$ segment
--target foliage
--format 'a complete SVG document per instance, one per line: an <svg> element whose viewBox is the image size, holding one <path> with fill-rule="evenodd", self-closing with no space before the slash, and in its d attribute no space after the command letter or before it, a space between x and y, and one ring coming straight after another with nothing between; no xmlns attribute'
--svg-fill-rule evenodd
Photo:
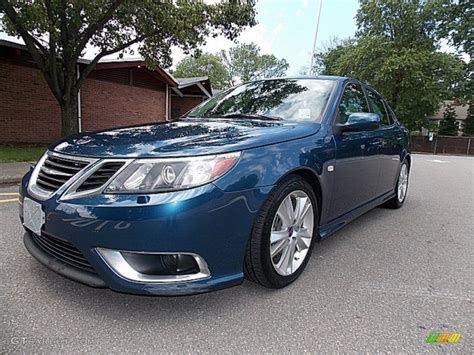
<svg viewBox="0 0 474 355"><path fill-rule="evenodd" d="M240 82L245 82L256 79L283 76L286 72L289 66L288 62L284 59L279 60L273 54L260 54L260 48L254 43L242 44L231 48L227 51L221 51L222 60L228 71L230 76L230 84L234 85Z"/></svg>
<svg viewBox="0 0 474 355"><path fill-rule="evenodd" d="M471 101L469 105L469 106L466 119L464 125L463 129L463 133L466 135L473 135L474 137L474 102Z"/></svg>
<svg viewBox="0 0 474 355"><path fill-rule="evenodd" d="M254 0L233 0L211 4L200 1L112 0L44 0L40 1L8 0L0 0L0 14L3 14L3 27L9 34L21 36L52 91L61 108L63 119L62 134L68 134L77 130L77 94L84 80L102 57L116 53L121 57L126 53L133 54L132 45L137 44L139 53L145 58L149 66L160 65L166 67L171 64L170 51L171 46L178 46L188 53L194 50L210 35L215 36L221 34L234 41L244 26L255 24ZM94 46L97 55L80 73L76 73L77 61L84 52L87 46Z"/></svg>
<svg viewBox="0 0 474 355"><path fill-rule="evenodd" d="M369 0L361 0L359 9L356 18L358 26L358 30L357 37L381 37L391 41L398 47L404 47L408 45L413 47L422 48L430 50L434 49L433 39L435 35L436 24L436 20L433 15L433 7L427 1L419 0L400 1L386 0L373 1Z"/></svg>
<svg viewBox="0 0 474 355"><path fill-rule="evenodd" d="M337 71L337 67L335 67L337 61L348 49L353 47L356 43L356 39L351 37L345 39L333 38L326 49L322 52L315 54L315 60L314 73L331 75Z"/></svg>
<svg viewBox="0 0 474 355"><path fill-rule="evenodd" d="M438 7L436 5L435 18L439 21L438 32L438 36L448 40L448 43L455 47L459 53L465 53L469 58L466 80L465 80L458 96L461 101L466 102L472 102L474 99L474 6L472 0L460 0L456 1L448 0L437 0Z"/></svg>
<svg viewBox="0 0 474 355"><path fill-rule="evenodd" d="M230 76L226 68L222 63L220 56L209 53L205 53L197 57L189 56L185 58L177 64L176 68L172 73L176 78L185 77L190 77L205 76L209 77L213 88L220 89L224 89L229 86Z"/></svg>
<svg viewBox="0 0 474 355"><path fill-rule="evenodd" d="M389 0L371 1L363 0L357 15L358 30L356 39L339 43L318 57L317 62L323 74L327 74L349 76L370 83L385 97L400 119L409 129L416 130L428 125L428 117L435 113L442 101L453 97L462 88L461 84L466 74L466 64L457 56L437 51L437 21L434 17L435 2L415 1L396 2Z"/></svg>
<svg viewBox="0 0 474 355"><path fill-rule="evenodd" d="M212 85L217 88L222 89L244 82L262 78L284 76L289 65L285 59L278 60L274 55L264 54L260 54L260 48L254 43L248 44L241 44L231 48L226 51L222 50L219 54L214 54L206 53L197 57L188 56L179 63L173 73L176 77L195 76L206 76L210 77Z"/></svg>
<svg viewBox="0 0 474 355"><path fill-rule="evenodd" d="M456 124L456 118L457 118L455 109L453 105L452 104L448 104L445 109L444 113L443 114L443 119L440 123L438 131L438 134L441 135L457 136L458 134L458 128Z"/></svg>
<svg viewBox="0 0 474 355"><path fill-rule="evenodd" d="M439 23L437 27L437 32L439 37L448 39L450 43L454 46L461 52L467 53L470 57L472 59L474 55L474 6L471 0L460 0L456 1L448 0L437 0L432 2L431 6L433 7L434 17Z"/></svg>

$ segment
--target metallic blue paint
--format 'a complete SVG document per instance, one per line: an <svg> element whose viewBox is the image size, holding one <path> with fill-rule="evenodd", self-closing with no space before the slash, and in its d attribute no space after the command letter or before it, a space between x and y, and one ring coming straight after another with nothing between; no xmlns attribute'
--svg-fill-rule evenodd
<svg viewBox="0 0 474 355"><path fill-rule="evenodd" d="M173 192L142 195L97 195L62 201L56 195L45 201L39 201L28 194L27 187L31 172L24 177L21 187L21 194L41 203L46 214L45 231L69 241L81 251L108 286L114 290L138 294L173 295L204 292L238 284L243 280L243 264L246 247L256 215L273 187L288 174L306 172L313 176L321 192L319 235L326 237L366 211L393 197L399 169L409 151L407 130L397 122L390 126L367 132L338 132L334 123L339 98L349 78L334 78L337 82L321 123L280 121L200 119L186 119L176 122L118 129L95 133L86 133L69 137L51 146L51 150L65 154L98 157L166 157L211 154L235 151L242 151L239 162L231 171L212 183L196 188ZM165 285L130 282L116 275L95 251L96 247L135 251L166 252L195 252L206 259L212 276L205 280ZM328 171L328 166L334 166L334 171Z"/></svg>
<svg viewBox="0 0 474 355"><path fill-rule="evenodd" d="M98 195L60 202L54 197L46 201L39 201L46 212L45 232L69 241L77 247L96 270L101 278L114 290L133 293L167 294L172 290L182 290L178 293L192 292L205 291L212 287L236 285L242 281L242 263L247 237L250 233L255 215L269 192L267 188L257 188L236 192L224 192L211 183L198 188L162 194L151 194L148 204L138 203L138 195ZM201 255L207 262L212 274L211 279L184 284L166 285L142 284L126 281L115 274L102 260L95 250L96 246L130 251L191 252ZM23 179L22 196L29 196L26 187L30 173ZM239 218L229 218L238 214Z"/></svg>
<svg viewBox="0 0 474 355"><path fill-rule="evenodd" d="M320 124L277 121L270 122L244 119L240 120L206 119L187 118L179 121L124 128L92 133L85 133L68 137L51 147L55 152L67 154L95 157L136 157L143 158L203 155L229 152L243 150L258 146L270 145L314 134L320 129Z"/></svg>

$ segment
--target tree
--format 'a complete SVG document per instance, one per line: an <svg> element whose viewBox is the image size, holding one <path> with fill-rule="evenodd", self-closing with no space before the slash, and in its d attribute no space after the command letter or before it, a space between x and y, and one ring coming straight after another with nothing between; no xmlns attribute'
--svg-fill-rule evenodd
<svg viewBox="0 0 474 355"><path fill-rule="evenodd" d="M217 89L224 89L230 86L230 75L226 68L222 63L220 56L209 53L205 53L197 57L189 56L185 58L177 64L176 68L172 73L176 78L183 77L208 76L211 81L213 87Z"/></svg>
<svg viewBox="0 0 474 355"><path fill-rule="evenodd" d="M359 9L356 16L358 28L357 37L369 36L370 37L381 37L391 41L398 47L404 47L408 45L420 48L431 50L435 49L435 44L434 42L437 22L434 16L435 7L431 5L429 1L419 0L400 1L386 0L380 0L376 1L368 0L361 0Z"/></svg>
<svg viewBox="0 0 474 355"><path fill-rule="evenodd" d="M149 68L158 65L167 67L171 64L170 51L171 46L178 46L188 53L196 49L208 36L221 34L234 41L244 26L255 24L255 8L254 0L241 1L237 0L210 4L199 1L105 0L40 0L36 1L0 0L0 14L3 15L2 26L7 33L21 37L49 86L61 109L62 121L62 134L66 135L77 131L77 96L81 85L100 59L107 55L116 54L121 57L126 53L133 53L132 45L138 45L138 51L145 59ZM92 46L96 51L95 56L90 63L78 71L77 60L84 54L86 46Z"/></svg>
<svg viewBox="0 0 474 355"><path fill-rule="evenodd" d="M400 119L409 129L416 130L428 125L428 117L434 114L443 100L452 98L465 77L466 65L458 56L437 51L436 32L437 21L433 17L433 5L429 2L421 1L397 2L389 0L369 1L363 0L357 15L358 31L355 40L339 44L319 56L317 60L324 74L349 76L370 83L385 97Z"/></svg>
<svg viewBox="0 0 474 355"><path fill-rule="evenodd" d="M466 77L458 94L460 100L466 102L472 102L474 98L474 7L471 0L460 0L456 1L448 0L437 0L438 6L436 6L435 17L439 24L437 29L438 37L447 39L449 43L457 49L458 53L464 53L468 55L469 59Z"/></svg>
<svg viewBox="0 0 474 355"><path fill-rule="evenodd" d="M315 54L315 64L313 68L313 72L319 74L325 74L330 75L338 70L335 66L338 60L348 49L353 47L356 43L356 39L350 37L345 39L332 38L328 44L325 49L320 52Z"/></svg>
<svg viewBox="0 0 474 355"><path fill-rule="evenodd" d="M441 135L457 136L458 134L458 128L456 122L456 118L457 118L455 109L453 105L452 104L448 104L445 109L444 113L443 114L443 119L440 123L438 131L438 134Z"/></svg>
<svg viewBox="0 0 474 355"><path fill-rule="evenodd" d="M474 135L474 103L471 101L469 105L469 106L466 119L464 125L463 129L463 133L466 135Z"/></svg>
<svg viewBox="0 0 474 355"><path fill-rule="evenodd" d="M461 52L468 54L472 60L474 53L474 7L471 0L460 0L456 1L448 0L437 0L430 5L434 7L434 17L439 23L436 30L440 38L448 39L451 44Z"/></svg>
<svg viewBox="0 0 474 355"><path fill-rule="evenodd" d="M254 43L248 44L241 44L232 48L227 51L221 51L221 55L223 62L227 69L230 75L230 81L233 86L239 82L244 82L261 78L265 78L283 76L286 72L289 66L288 62L284 59L279 60L273 54L260 54L260 48Z"/></svg>

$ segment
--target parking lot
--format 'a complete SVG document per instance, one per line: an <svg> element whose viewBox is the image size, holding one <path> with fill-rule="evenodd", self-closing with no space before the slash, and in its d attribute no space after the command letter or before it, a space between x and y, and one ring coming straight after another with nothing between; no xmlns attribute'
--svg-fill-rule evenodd
<svg viewBox="0 0 474 355"><path fill-rule="evenodd" d="M105 289L93 289L66 279L40 265L24 249L15 193L18 187L0 188L0 288L1 319L0 350L4 352L40 352L61 351L114 353L120 350L130 352L251 352L302 352L367 351L404 352L427 351L472 353L473 328L474 252L474 158L449 156L415 155L407 200L403 209L394 211L378 208L366 214L333 236L316 245L311 261L300 279L283 290L269 290L248 282L227 290L195 296L165 298L161 297L144 297L121 294ZM463 334L458 344L426 344L425 339L430 332L455 332Z"/></svg>

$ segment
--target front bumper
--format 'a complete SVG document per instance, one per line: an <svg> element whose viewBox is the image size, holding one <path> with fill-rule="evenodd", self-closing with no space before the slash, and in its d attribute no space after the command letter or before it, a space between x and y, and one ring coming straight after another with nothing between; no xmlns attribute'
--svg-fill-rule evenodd
<svg viewBox="0 0 474 355"><path fill-rule="evenodd" d="M54 195L48 200L40 201L29 195L27 189L29 174L23 179L21 190L21 198L27 197L41 204L45 215L45 223L42 230L45 234L71 245L78 250L91 266L93 272L68 265L50 253L27 231L24 238L25 246L34 257L51 269L67 277L94 287L108 287L114 290L129 293L152 295L175 295L199 293L232 286L243 281L243 262L246 246L256 214L267 196L268 188L246 190L238 192L226 193L212 184L188 190L150 195L145 200L136 195L100 195L79 198L62 202ZM209 277L188 281L154 282L136 282L120 275L107 263L99 252L100 248L143 253L187 253L200 256L206 263L210 273Z"/></svg>

